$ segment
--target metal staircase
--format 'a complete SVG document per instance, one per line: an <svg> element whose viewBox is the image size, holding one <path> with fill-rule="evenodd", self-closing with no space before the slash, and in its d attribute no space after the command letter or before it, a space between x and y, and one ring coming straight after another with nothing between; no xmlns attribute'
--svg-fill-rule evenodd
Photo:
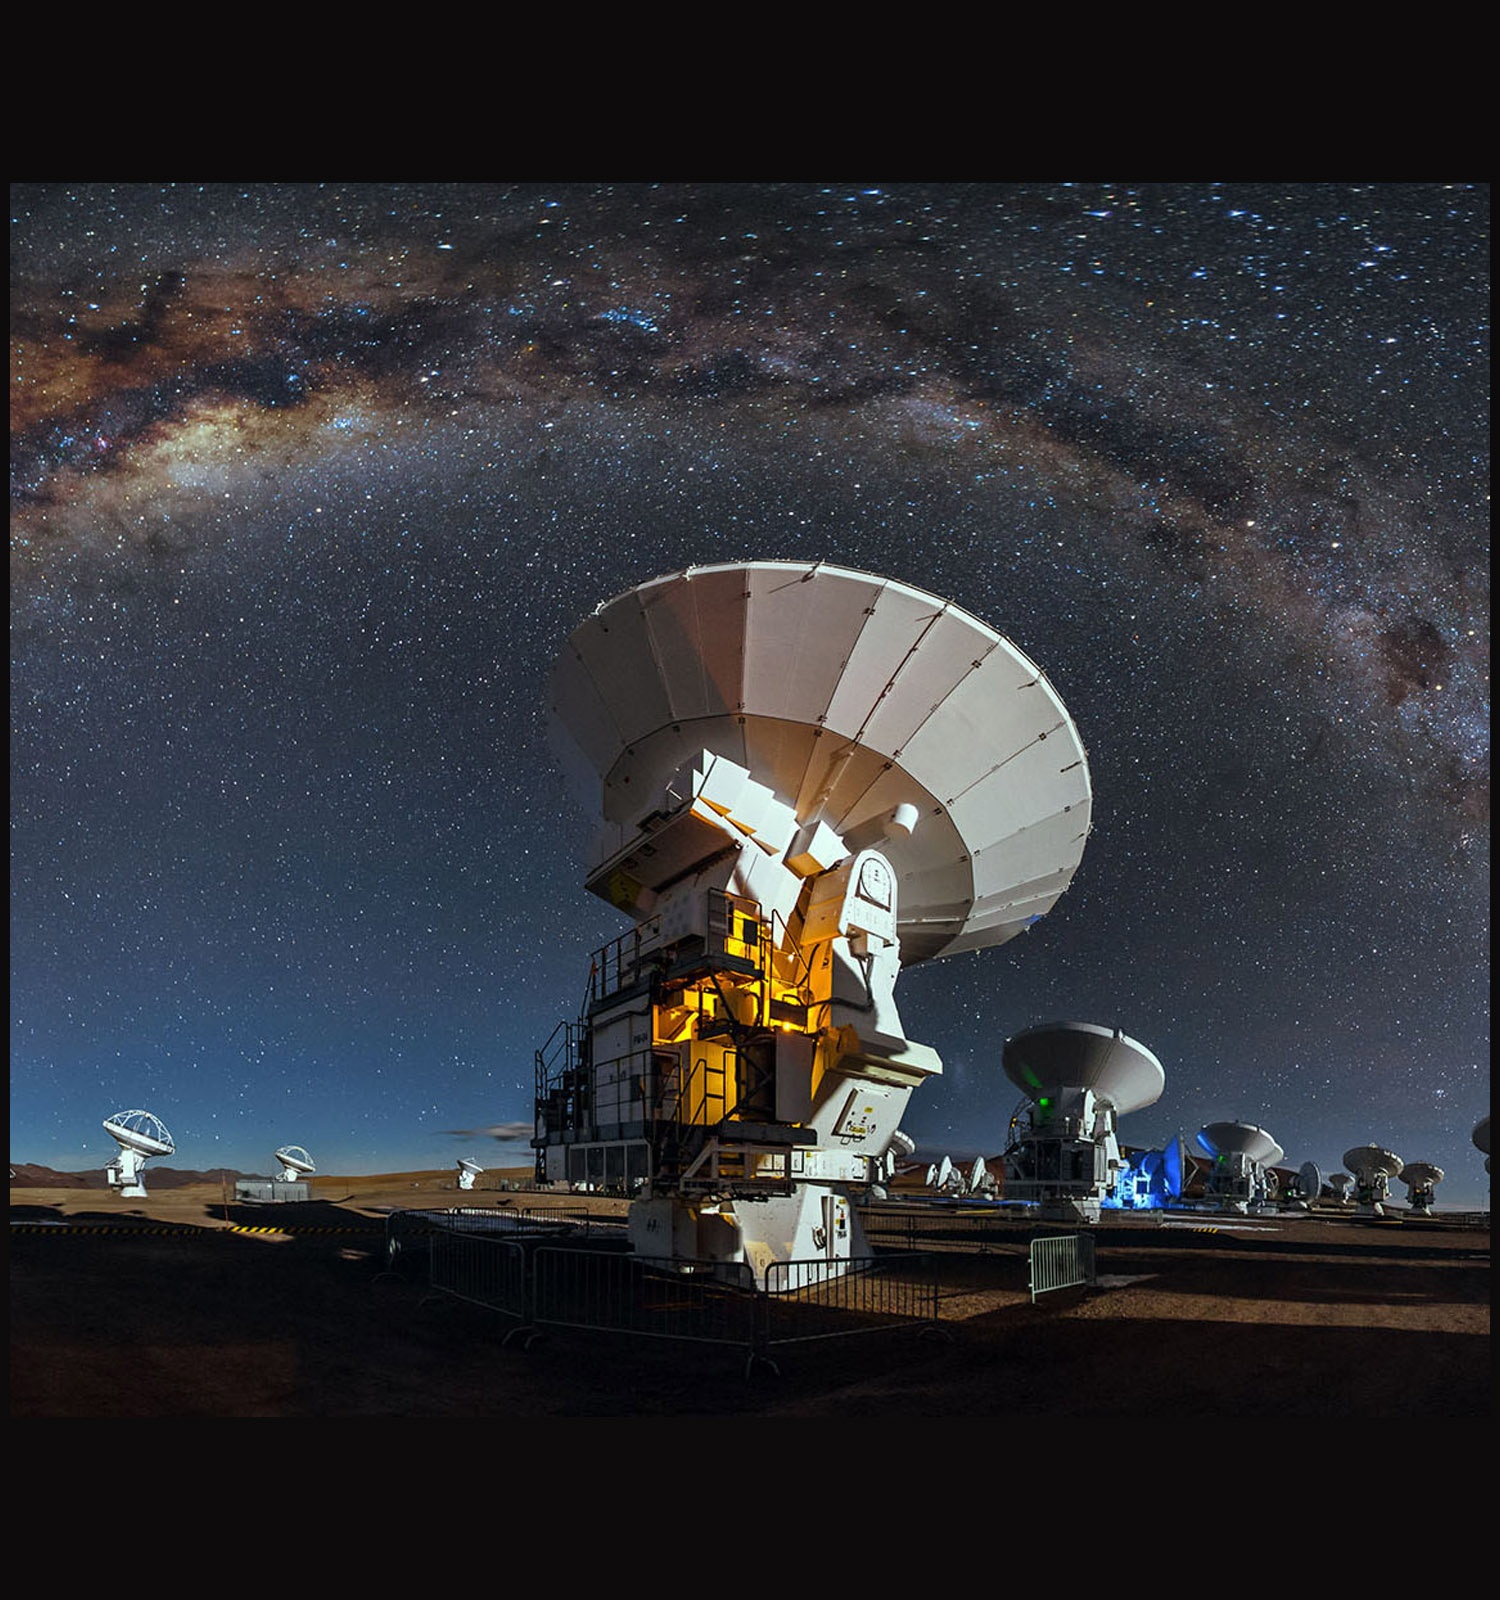
<svg viewBox="0 0 1500 1600"><path fill-rule="evenodd" d="M655 1128L655 1183L688 1194L786 1195L793 1193L790 1152L797 1145L814 1142L811 1132L742 1115L762 1098L770 1075L757 1067L738 1050L713 1061L699 1057L685 1074L675 1070L665 1077ZM681 1109L701 1104L705 1113L702 1121L681 1121ZM732 1083L753 1087L732 1104L727 1100Z"/></svg>

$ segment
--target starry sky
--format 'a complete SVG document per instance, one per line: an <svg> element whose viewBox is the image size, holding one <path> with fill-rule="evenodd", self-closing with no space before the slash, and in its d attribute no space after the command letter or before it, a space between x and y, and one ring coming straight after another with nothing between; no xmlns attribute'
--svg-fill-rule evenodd
<svg viewBox="0 0 1500 1600"><path fill-rule="evenodd" d="M903 1126L929 1156L999 1153L1019 1097L999 1065L1006 1035L1059 1018L1117 1025L1160 1057L1165 1094L1120 1122L1125 1141L1150 1146L1226 1118L1263 1126L1298 1166L1371 1142L1445 1169L1440 1205L1487 1205L1488 1181L1470 1133L1489 1100L1488 186L1457 183L23 184L11 187L11 1160L83 1171L116 1154L102 1119L141 1106L168 1124L180 1166L270 1172L276 1146L301 1143L326 1174L523 1162L535 1051L581 1003L591 952L627 925L581 887L589 824L547 754L542 688L569 630L600 602L665 571L735 559L824 560L903 580L959 603L1041 665L1079 726L1094 777L1094 827L1073 885L1046 919L1004 947L910 967L897 989L907 1032L943 1055L944 1076L915 1092Z"/></svg>

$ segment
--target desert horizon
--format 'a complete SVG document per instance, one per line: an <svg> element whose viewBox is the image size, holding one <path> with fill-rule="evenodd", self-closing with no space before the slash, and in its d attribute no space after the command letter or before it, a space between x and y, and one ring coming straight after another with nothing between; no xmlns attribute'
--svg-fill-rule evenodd
<svg viewBox="0 0 1500 1600"><path fill-rule="evenodd" d="M11 1416L832 1416L1198 1418L1396 1417L1489 1422L1489 1219L1373 1219L1344 1214L1242 1218L1116 1214L1094 1227L1098 1281L1035 1297L1028 1288L1028 1247L1037 1225L1005 1210L899 1201L886 1210L937 1220L931 1247L897 1259L933 1285L931 1325L795 1346L778 1353L778 1373L750 1382L736 1349L559 1325L511 1342L515 1320L430 1282L425 1247L392 1257L391 1212L478 1210L548 1218L624 1219L624 1197L498 1186L530 1165L484 1173L488 1186L462 1192L451 1169L312 1177L307 1202L237 1202L227 1180L174 1186L147 1172L148 1194L132 1199L89 1185L11 1183ZM575 1248L602 1250L596 1234Z"/></svg>

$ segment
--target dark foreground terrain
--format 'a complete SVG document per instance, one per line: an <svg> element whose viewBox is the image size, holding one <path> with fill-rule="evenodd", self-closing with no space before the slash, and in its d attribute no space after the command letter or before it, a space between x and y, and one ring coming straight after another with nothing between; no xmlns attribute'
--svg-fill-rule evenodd
<svg viewBox="0 0 1500 1600"><path fill-rule="evenodd" d="M461 1198L393 1180L378 1198L320 1182L320 1198L293 1207L235 1207L204 1191L133 1203L95 1193L11 1190L11 1416L16 1417L827 1417L1398 1418L1485 1422L1490 1418L1489 1230L1440 1220L1249 1219L1244 1227L1111 1222L1096 1229L1098 1286L1058 1290L1031 1303L1024 1227L998 1224L937 1251L937 1331L890 1331L790 1345L747 1378L743 1351L558 1329L523 1345L494 1311L428 1290L422 1273L385 1273L385 1209L456 1205ZM465 1194L462 1204L515 1206L520 1196Z"/></svg>

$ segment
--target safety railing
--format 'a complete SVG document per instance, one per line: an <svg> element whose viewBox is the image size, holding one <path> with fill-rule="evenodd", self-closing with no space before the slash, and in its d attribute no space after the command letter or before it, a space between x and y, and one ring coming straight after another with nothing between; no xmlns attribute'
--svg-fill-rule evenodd
<svg viewBox="0 0 1500 1600"><path fill-rule="evenodd" d="M1063 1288L1094 1283L1096 1279L1095 1242L1091 1235L1071 1235L1065 1236L1036 1238L1031 1241L1029 1250L1031 1298L1033 1305L1040 1294Z"/></svg>
<svg viewBox="0 0 1500 1600"><path fill-rule="evenodd" d="M1017 1225L1029 1219L1015 1209L990 1206L967 1208L960 1203L952 1205L861 1206L857 1215L870 1244L890 1249L975 1253L1019 1253L1023 1247L1017 1240Z"/></svg>
<svg viewBox="0 0 1500 1600"><path fill-rule="evenodd" d="M673 1271L634 1255L545 1247L535 1251L532 1315L536 1325L625 1333L637 1336L754 1347L756 1319L754 1281L750 1268L742 1264L715 1264L710 1272Z"/></svg>
<svg viewBox="0 0 1500 1600"><path fill-rule="evenodd" d="M506 1340L521 1330L528 1340L543 1329L571 1329L734 1348L744 1354L747 1375L759 1361L775 1369L770 1352L796 1343L938 1326L937 1276L930 1256L873 1256L837 1264L820 1259L772 1264L762 1286L746 1263L654 1261L628 1253L524 1238L438 1227L430 1236L430 1290L492 1309L513 1323Z"/></svg>
<svg viewBox="0 0 1500 1600"><path fill-rule="evenodd" d="M532 1240L552 1238L604 1238L624 1235L623 1219L591 1216L585 1211L557 1205L508 1208L453 1208L442 1210L403 1209L389 1213L385 1220L385 1273L394 1273L431 1250L435 1240L472 1235L488 1239L528 1237Z"/></svg>
<svg viewBox="0 0 1500 1600"><path fill-rule="evenodd" d="M934 1258L924 1253L858 1258L841 1271L822 1259L771 1263L767 1268L758 1353L798 1342L909 1329L935 1329L938 1322L938 1282Z"/></svg>
<svg viewBox="0 0 1500 1600"><path fill-rule="evenodd" d="M500 1237L436 1230L430 1238L430 1289L490 1309L512 1320L518 1326L529 1325L531 1318L526 1249L518 1242Z"/></svg>

